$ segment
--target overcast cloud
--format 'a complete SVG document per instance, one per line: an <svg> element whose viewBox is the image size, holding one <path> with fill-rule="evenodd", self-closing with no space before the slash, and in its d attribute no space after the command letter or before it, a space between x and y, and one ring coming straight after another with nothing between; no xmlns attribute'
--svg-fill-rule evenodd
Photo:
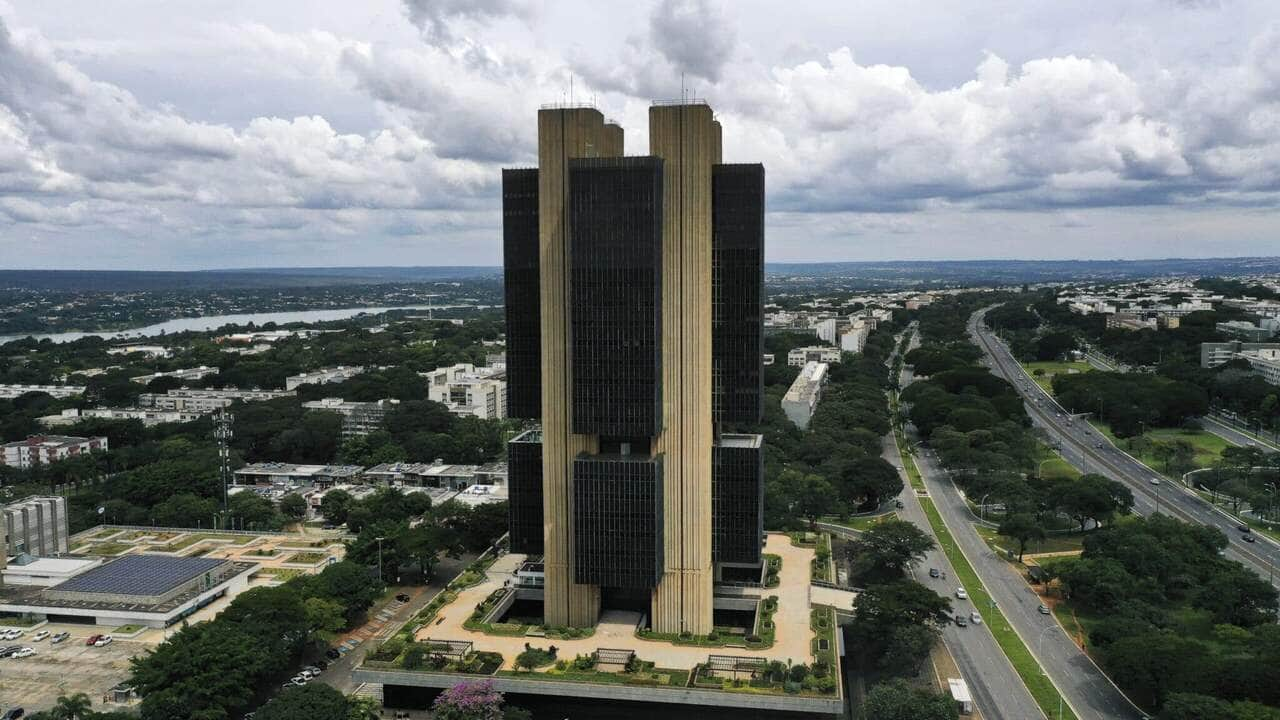
<svg viewBox="0 0 1280 720"><path fill-rule="evenodd" d="M1033 0L802 2L667 0L626 4L551 0L197 1L0 0L0 256L5 267L195 268L279 265L500 264L499 169L535 162L535 112L541 103L589 99L626 128L628 153L645 153L647 104L688 92L711 102L724 125L725 161L763 161L769 178L769 260L1180 257L1278 254L1280 242L1280 9L1272 0L1082 0L1070 4Z"/></svg>

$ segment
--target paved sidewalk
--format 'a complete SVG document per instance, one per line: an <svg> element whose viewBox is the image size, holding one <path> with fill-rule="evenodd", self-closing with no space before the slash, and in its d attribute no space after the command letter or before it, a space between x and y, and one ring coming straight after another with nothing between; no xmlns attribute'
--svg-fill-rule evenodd
<svg viewBox="0 0 1280 720"><path fill-rule="evenodd" d="M435 620L417 632L417 639L464 640L474 642L474 650L499 652L504 656L504 669L513 669L515 656L523 651L525 643L544 648L555 645L561 658L571 658L577 654L589 654L601 647L633 649L639 659L653 662L660 667L686 669L705 661L709 654L720 653L768 658L807 664L812 661L810 646L812 635L809 623L810 600L809 567L814 554L812 549L792 546L786 534L769 533L764 552L781 556L783 560L779 587L764 590L765 595L779 595L779 607L774 616L776 637L774 647L764 650L685 646L639 638L634 635L634 628L640 617L632 613L605 612L593 636L574 640L559 640L522 636L517 637L493 636L464 628L463 624L478 604L507 581L514 579L513 573L524 556L516 554L507 555L490 568L485 581L474 587L463 590L453 602L441 609Z"/></svg>

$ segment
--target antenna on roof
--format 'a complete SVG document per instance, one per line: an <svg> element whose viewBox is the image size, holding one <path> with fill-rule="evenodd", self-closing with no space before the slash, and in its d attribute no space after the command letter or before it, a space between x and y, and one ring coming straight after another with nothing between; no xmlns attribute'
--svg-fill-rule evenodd
<svg viewBox="0 0 1280 720"><path fill-rule="evenodd" d="M569 103L572 108L574 97L573 98L574 91L574 78L571 73L570 80L570 84Z"/></svg>
<svg viewBox="0 0 1280 720"><path fill-rule="evenodd" d="M684 70L681 73L681 98L682 102L686 102L685 75Z"/></svg>

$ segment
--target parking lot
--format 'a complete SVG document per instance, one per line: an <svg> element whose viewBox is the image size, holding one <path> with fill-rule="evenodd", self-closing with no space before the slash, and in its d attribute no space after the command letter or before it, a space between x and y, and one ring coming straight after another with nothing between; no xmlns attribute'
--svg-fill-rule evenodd
<svg viewBox="0 0 1280 720"><path fill-rule="evenodd" d="M100 709L103 693L126 679L129 673L129 658L145 651L150 645L136 640L117 640L104 647L87 647L84 642L89 635L106 632L110 629L83 626L50 624L43 627L53 633L63 630L71 631L71 638L53 646L48 639L37 642L31 642L32 631L17 640L3 641L3 645L19 645L33 648L37 654L29 658L0 658L0 707L21 706L29 713L51 707L59 696L83 692L91 698L95 709Z"/></svg>

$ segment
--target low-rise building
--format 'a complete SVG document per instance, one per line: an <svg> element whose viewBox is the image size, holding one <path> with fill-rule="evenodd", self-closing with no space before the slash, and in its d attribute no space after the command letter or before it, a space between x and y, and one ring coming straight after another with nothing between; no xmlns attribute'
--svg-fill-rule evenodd
<svg viewBox="0 0 1280 720"><path fill-rule="evenodd" d="M1275 321L1268 322L1264 319L1263 324L1256 324L1241 320L1234 320L1226 322L1218 322L1215 327L1218 331L1224 334L1247 342L1260 343L1268 340L1276 333Z"/></svg>
<svg viewBox="0 0 1280 720"><path fill-rule="evenodd" d="M366 402L346 401L341 398L324 398L320 400L304 402L302 406L308 409L329 411L339 413L343 419L343 437L366 435L380 429L388 411L400 403L398 399L388 399Z"/></svg>
<svg viewBox="0 0 1280 720"><path fill-rule="evenodd" d="M169 349L158 345L136 344L130 344L113 347L107 350L108 354L117 355L128 355L138 353L143 354L151 358L167 358L171 357L172 353Z"/></svg>
<svg viewBox="0 0 1280 720"><path fill-rule="evenodd" d="M108 450L108 439L104 437L92 437L88 438L53 435L36 435L23 440L3 444L2 464L12 467L27 468L37 464L44 464L99 450L104 451Z"/></svg>
<svg viewBox="0 0 1280 720"><path fill-rule="evenodd" d="M156 379L164 377L174 378L186 382L199 380L207 376L218 374L220 370L216 367L199 366L199 367L159 372L132 377L132 381L137 383L146 384Z"/></svg>
<svg viewBox="0 0 1280 720"><path fill-rule="evenodd" d="M342 382L365 372L366 368L362 366L339 366L331 368L325 368L287 377L285 383L285 390L290 391L295 390L300 386L306 384L318 385Z"/></svg>
<svg viewBox="0 0 1280 720"><path fill-rule="evenodd" d="M74 424L83 418L90 418L110 420L139 420L148 427L164 423L180 423L191 422L211 413L212 410L201 412L178 410L161 410L146 408L97 408L73 409L62 410L60 414L41 417L38 422L47 427L53 427Z"/></svg>
<svg viewBox="0 0 1280 720"><path fill-rule="evenodd" d="M70 385L46 385L24 384L0 384L0 399L13 399L29 393L35 392L47 394L56 399L65 399L81 395L85 392L86 386Z"/></svg>
<svg viewBox="0 0 1280 720"><path fill-rule="evenodd" d="M181 389L170 389L166 394L144 393L139 395L138 402L140 407L164 410L174 410L201 413L210 413L231 405L235 401L248 402L263 401L281 398L296 397L296 391L264 390L213 389Z"/></svg>
<svg viewBox="0 0 1280 720"><path fill-rule="evenodd" d="M449 367L438 368L432 371L419 374L428 379L428 398L446 405L452 414L489 419L501 419L506 417L506 390L505 367L477 367L468 363L460 363Z"/></svg>
<svg viewBox="0 0 1280 720"><path fill-rule="evenodd" d="M401 486L436 487L462 490L474 485L506 486L507 472L507 463L493 463L479 466L473 465L446 464L438 461L431 463L388 463L368 468L364 473L365 479L372 483Z"/></svg>
<svg viewBox="0 0 1280 720"><path fill-rule="evenodd" d="M805 366L809 362L824 363L839 363L841 358L841 351L839 347L809 346L791 349L788 354L788 365L795 367Z"/></svg>
<svg viewBox="0 0 1280 720"><path fill-rule="evenodd" d="M348 484L360 480L364 471L363 466L347 465L304 465L274 462L263 462L244 466L233 472L234 482L238 485L251 485L267 487L276 486L300 487L305 486L329 487L338 484Z"/></svg>
<svg viewBox="0 0 1280 720"><path fill-rule="evenodd" d="M821 397L821 390L826 381L828 364L819 362L811 361L806 363L782 399L781 406L789 420L802 430L807 428Z"/></svg>
<svg viewBox="0 0 1280 720"><path fill-rule="evenodd" d="M1154 330L1158 329L1158 321L1153 317L1145 317L1143 313L1131 312L1118 312L1108 316L1106 320L1106 327L1110 329L1132 330L1140 330L1147 329Z"/></svg>
<svg viewBox="0 0 1280 720"><path fill-rule="evenodd" d="M65 498L54 496L32 496L0 507L0 531L3 535L4 545L0 550L8 556L29 555L37 557L50 557L68 553L68 523Z"/></svg>
<svg viewBox="0 0 1280 720"><path fill-rule="evenodd" d="M1236 341L1221 343L1201 343L1201 367L1214 368L1234 360L1242 360L1248 363L1252 369L1268 383L1280 385L1280 343L1255 343Z"/></svg>

